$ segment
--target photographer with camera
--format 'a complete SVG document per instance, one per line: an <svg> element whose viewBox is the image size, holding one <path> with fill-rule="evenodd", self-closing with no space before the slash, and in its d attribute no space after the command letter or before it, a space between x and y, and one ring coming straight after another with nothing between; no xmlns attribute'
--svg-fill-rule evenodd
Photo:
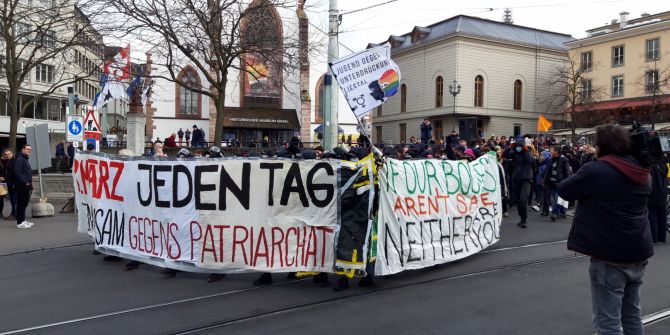
<svg viewBox="0 0 670 335"><path fill-rule="evenodd" d="M572 176L557 185L558 195L565 199L578 201L573 223L568 239L568 249L591 257L589 270L591 286L594 325L598 334L621 334L621 328L625 334L644 334L641 317L640 294L643 276L648 259L654 255L648 217L647 203L651 190L650 170L642 167L632 155L631 136L625 128L612 125L604 125L596 128L595 144L597 160L582 167Z"/></svg>

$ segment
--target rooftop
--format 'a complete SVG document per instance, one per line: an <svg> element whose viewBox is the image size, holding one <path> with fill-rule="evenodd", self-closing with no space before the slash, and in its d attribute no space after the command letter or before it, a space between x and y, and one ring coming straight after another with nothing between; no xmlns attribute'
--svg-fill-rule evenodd
<svg viewBox="0 0 670 335"><path fill-rule="evenodd" d="M424 44L450 36L464 36L477 37L534 47L553 49L559 51L566 51L565 43L574 40L570 35L548 31L464 15L459 15L425 27L416 27L410 32L400 36L390 36L388 40L378 44L369 44L368 47L382 44L387 42L391 43L393 52L405 50L415 46Z"/></svg>

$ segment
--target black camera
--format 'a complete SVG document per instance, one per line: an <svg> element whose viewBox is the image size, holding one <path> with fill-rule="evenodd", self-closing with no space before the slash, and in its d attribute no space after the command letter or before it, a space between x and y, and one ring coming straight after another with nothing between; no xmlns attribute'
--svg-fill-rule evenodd
<svg viewBox="0 0 670 335"><path fill-rule="evenodd" d="M630 132L631 134L632 154L645 168L657 162L663 157L664 153L670 152L670 145L668 137L658 136L658 133L654 131L646 130L642 124L634 121Z"/></svg>

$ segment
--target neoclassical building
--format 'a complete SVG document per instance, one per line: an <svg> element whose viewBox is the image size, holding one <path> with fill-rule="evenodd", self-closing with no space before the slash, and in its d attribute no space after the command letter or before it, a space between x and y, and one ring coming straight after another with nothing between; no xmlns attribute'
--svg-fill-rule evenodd
<svg viewBox="0 0 670 335"><path fill-rule="evenodd" d="M371 113L373 138L376 143L409 141L410 136L420 136L420 124L425 117L432 121L433 138L437 140L456 130L463 138L474 139L480 136L503 135L508 136L535 132L538 115L556 112L547 110L548 96L558 93L548 89L547 82L567 60L567 47L563 44L574 39L568 35L463 15L459 15L426 27L416 27L410 32L401 36L390 36L387 40L392 46L392 57L400 68L402 76L400 93L393 97L381 107ZM450 91L450 86L461 89L454 99Z"/></svg>

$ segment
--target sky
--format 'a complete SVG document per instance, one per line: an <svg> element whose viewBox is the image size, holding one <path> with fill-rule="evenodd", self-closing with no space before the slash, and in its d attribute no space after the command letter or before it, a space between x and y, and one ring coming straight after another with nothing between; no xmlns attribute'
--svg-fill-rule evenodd
<svg viewBox="0 0 670 335"><path fill-rule="evenodd" d="M642 13L654 14L670 10L670 1L664 0L481 0L458 1L438 0L338 0L338 10L342 15L339 38L339 56L343 57L356 51L364 50L369 42L378 43L385 42L390 35L402 35L411 31L414 26L426 26L461 14L493 20L502 21L505 8L512 9L513 24L572 35L576 39L587 37L586 30L609 24L612 19L619 19L619 13L623 11L629 12L629 19L639 18ZM313 33L324 35L328 30L328 10L329 0L308 0L308 4L319 3L307 11ZM310 75L318 79L326 70L325 53L320 57L310 58ZM340 94L338 105L340 123L355 123L355 118L348 108L344 97ZM358 11L378 4L382 5ZM358 12L346 14L351 11Z"/></svg>
<svg viewBox="0 0 670 335"><path fill-rule="evenodd" d="M339 38L341 45L340 56L350 53L346 47L356 51L364 49L369 42L383 42L391 35L400 35L410 32L415 25L426 26L461 14L501 21L506 7L511 8L514 24L545 30L569 34L576 38L586 38L585 30L608 24L612 19L618 19L620 11L630 12L629 19L637 18L644 12L652 14L670 10L670 1L660 0L511 0L504 1L482 0L457 1L437 0L397 0L386 4L359 12L343 15ZM338 10L343 13L386 2L389 0L338 0ZM310 13L310 21L316 25L327 31L327 13L322 10L328 7L328 0L319 0L325 2L325 8Z"/></svg>

